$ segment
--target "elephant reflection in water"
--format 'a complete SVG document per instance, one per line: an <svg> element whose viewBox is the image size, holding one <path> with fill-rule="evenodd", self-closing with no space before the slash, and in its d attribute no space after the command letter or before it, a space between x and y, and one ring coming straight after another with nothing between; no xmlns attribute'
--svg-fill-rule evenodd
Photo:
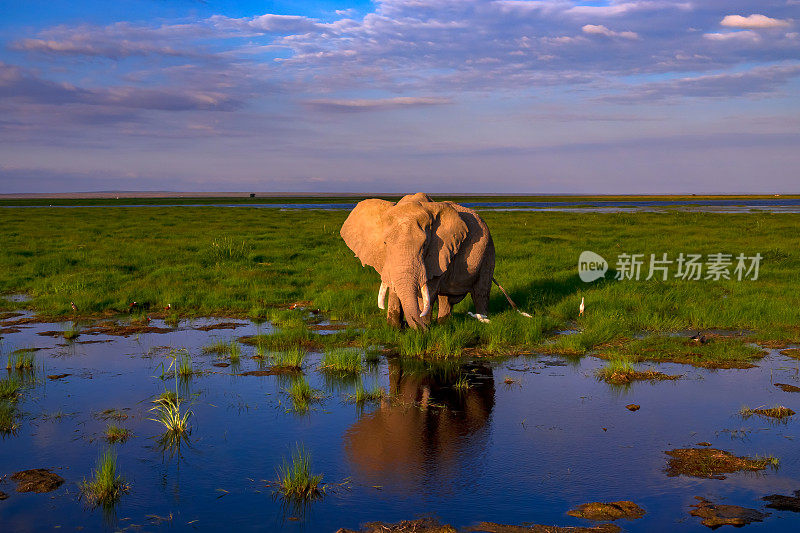
<svg viewBox="0 0 800 533"><path fill-rule="evenodd" d="M451 480L464 473L485 448L489 433L489 421L494 402L494 384L492 368L468 364L449 372L438 372L434 369L411 369L396 359L389 363L389 374L391 399L383 401L375 411L364 415L350 427L344 436L346 454L356 473L372 484L399 487L418 484L428 479L437 478L437 484L444 480ZM467 389L453 387L460 375L468 377L471 386Z"/></svg>

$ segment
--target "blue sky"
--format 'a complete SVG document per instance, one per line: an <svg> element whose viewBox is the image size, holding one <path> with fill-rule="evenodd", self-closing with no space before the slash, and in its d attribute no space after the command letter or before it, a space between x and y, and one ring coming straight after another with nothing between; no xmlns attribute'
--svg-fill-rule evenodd
<svg viewBox="0 0 800 533"><path fill-rule="evenodd" d="M271 2L235 2L174 0L30 2L0 2L0 192L56 192L114 190L347 192L608 193L800 192L800 0L629 0L607 1L541 0L410 0Z"/></svg>

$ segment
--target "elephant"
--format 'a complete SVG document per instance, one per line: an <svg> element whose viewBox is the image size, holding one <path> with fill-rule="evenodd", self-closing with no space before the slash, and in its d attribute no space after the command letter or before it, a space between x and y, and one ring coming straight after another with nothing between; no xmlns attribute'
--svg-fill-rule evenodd
<svg viewBox="0 0 800 533"><path fill-rule="evenodd" d="M388 323L397 327L401 326L401 316L411 328L425 330L429 326L433 298L438 298L438 322L448 319L453 306L471 294L475 309L474 317L487 322L489 299L495 264L495 248L487 225L475 211L449 201L437 202L423 192L405 196L396 203L380 199L367 199L359 202L346 219L340 233L346 244L361 261L363 266L372 266L382 278L378 295L378 308L386 309Z"/></svg>

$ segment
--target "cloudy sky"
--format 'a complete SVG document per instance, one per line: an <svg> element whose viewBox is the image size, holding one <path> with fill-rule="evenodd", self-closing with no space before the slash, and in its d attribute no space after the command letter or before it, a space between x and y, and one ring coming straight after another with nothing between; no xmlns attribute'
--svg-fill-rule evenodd
<svg viewBox="0 0 800 533"><path fill-rule="evenodd" d="M800 192L800 0L375 0L371 1L69 0L0 1L0 193L119 190L244 191L549 193Z"/></svg>

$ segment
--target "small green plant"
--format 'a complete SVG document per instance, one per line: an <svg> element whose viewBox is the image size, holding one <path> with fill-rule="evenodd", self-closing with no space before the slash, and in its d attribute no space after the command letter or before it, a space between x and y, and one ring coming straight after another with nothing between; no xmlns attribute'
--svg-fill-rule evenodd
<svg viewBox="0 0 800 533"><path fill-rule="evenodd" d="M28 351L16 351L8 355L8 360L6 368L9 370L15 369L19 371L31 370L34 366L35 353Z"/></svg>
<svg viewBox="0 0 800 533"><path fill-rule="evenodd" d="M292 453L290 462L285 460L277 470L277 484L281 495L288 499L297 500L307 500L321 496L324 492L324 487L321 483L323 476L311 474L311 456L299 443Z"/></svg>
<svg viewBox="0 0 800 533"><path fill-rule="evenodd" d="M0 399L9 400L15 400L21 387L20 381L13 377L9 377L0 381Z"/></svg>
<svg viewBox="0 0 800 533"><path fill-rule="evenodd" d="M241 353L241 348L236 340L232 340L228 341L218 341L202 348L204 353L213 353L221 355L228 355L232 363L237 363L240 361Z"/></svg>
<svg viewBox="0 0 800 533"><path fill-rule="evenodd" d="M83 494L92 504L107 507L113 505L119 498L129 488L122 477L117 472L117 459L115 454L111 450L107 450L100 458L90 480L84 480L81 485L81 489Z"/></svg>
<svg viewBox="0 0 800 533"><path fill-rule="evenodd" d="M194 372L191 358L188 352L184 352L177 361L177 373L180 377L185 378L192 376Z"/></svg>
<svg viewBox="0 0 800 533"><path fill-rule="evenodd" d="M114 424L109 424L105 431L105 437L108 442L113 443L123 443L131 436L131 432L126 428L121 427Z"/></svg>
<svg viewBox="0 0 800 533"><path fill-rule="evenodd" d="M301 377L297 379L294 379L289 387L286 391L291 398L293 410L299 413L304 413L308 411L312 402L318 401L320 397L317 392L313 389L305 378Z"/></svg>
<svg viewBox="0 0 800 533"><path fill-rule="evenodd" d="M636 371L631 362L626 359L618 358L610 360L607 365L600 369L598 369L596 373L598 378L609 383L626 383L630 382L633 375L635 375Z"/></svg>
<svg viewBox="0 0 800 533"><path fill-rule="evenodd" d="M351 400L358 404L365 404L363 403L378 401L385 397L385 393L384 389L376 385L370 390L364 389L363 383L359 383L356 387L354 395L351 396Z"/></svg>
<svg viewBox="0 0 800 533"><path fill-rule="evenodd" d="M307 353L299 347L296 347L287 351L272 352L271 354L273 361L273 367L275 367L296 370L300 370L304 361Z"/></svg>
<svg viewBox="0 0 800 533"><path fill-rule="evenodd" d="M63 336L66 340L74 340L80 335L80 331L77 325L74 323L68 327L64 329Z"/></svg>
<svg viewBox="0 0 800 533"><path fill-rule="evenodd" d="M472 387L466 375L460 375L453 385L454 389L458 391L465 391Z"/></svg>
<svg viewBox="0 0 800 533"><path fill-rule="evenodd" d="M149 410L156 413L155 418L148 419L160 423L166 428L167 436L178 436L185 435L189 432L188 420L193 412L187 408L184 412L181 407L182 401L178 393L178 375L175 371L175 389L174 394L170 391L162 394L152 403L156 404ZM176 361L173 357L168 372L175 366Z"/></svg>
<svg viewBox="0 0 800 533"><path fill-rule="evenodd" d="M362 370L362 365L360 353L356 350L347 348L331 348L325 350L321 363L321 368L325 371L352 374L359 374Z"/></svg>
<svg viewBox="0 0 800 533"><path fill-rule="evenodd" d="M18 429L17 416L16 408L13 402L4 400L0 400L0 433L4 434L13 433Z"/></svg>

